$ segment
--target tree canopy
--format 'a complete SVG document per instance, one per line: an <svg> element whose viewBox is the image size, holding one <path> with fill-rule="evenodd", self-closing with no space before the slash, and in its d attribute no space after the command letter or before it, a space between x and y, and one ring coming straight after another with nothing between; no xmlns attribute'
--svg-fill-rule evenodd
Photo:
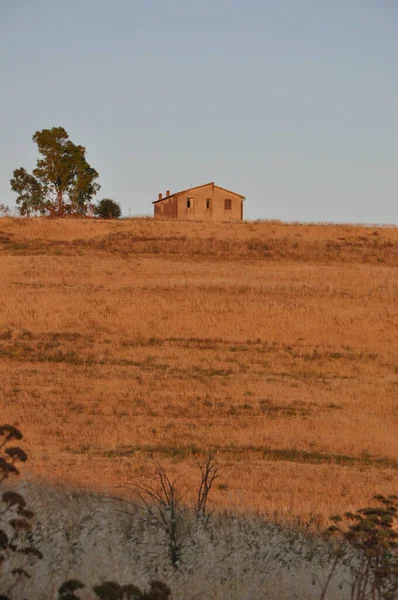
<svg viewBox="0 0 398 600"><path fill-rule="evenodd" d="M54 217L73 216L84 216L89 208L90 202L101 187L96 183L98 172L90 166L85 157L86 150L82 145L74 145L65 129L60 126L35 132L32 139L37 145L40 156L36 166L31 175L22 167L14 170L13 177L10 182L12 190L18 194L16 201L21 215L41 214Z"/></svg>

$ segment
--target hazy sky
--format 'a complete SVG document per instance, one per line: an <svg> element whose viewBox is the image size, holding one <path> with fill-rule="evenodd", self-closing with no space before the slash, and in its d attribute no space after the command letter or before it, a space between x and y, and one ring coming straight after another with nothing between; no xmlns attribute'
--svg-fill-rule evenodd
<svg viewBox="0 0 398 600"><path fill-rule="evenodd" d="M37 129L64 126L73 142L86 146L88 162L99 171L102 188L98 197L112 197L121 203L124 214L149 214L159 192L174 191L212 181L246 196L245 218L277 218L285 220L398 223L398 0L0 0L0 201L13 206L15 196L8 185L14 168L22 166L31 171L38 156L31 137Z"/></svg>

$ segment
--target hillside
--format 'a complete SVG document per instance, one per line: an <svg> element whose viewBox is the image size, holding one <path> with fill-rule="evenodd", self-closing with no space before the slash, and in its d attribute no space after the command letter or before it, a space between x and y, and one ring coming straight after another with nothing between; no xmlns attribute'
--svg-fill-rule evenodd
<svg viewBox="0 0 398 600"><path fill-rule="evenodd" d="M398 275L398 228L282 224L278 222L220 224L170 222L136 219L108 223L91 220L4 219L0 219L0 402L1 420L18 424L25 433L31 479L57 481L100 491L112 489L151 469L151 454L155 455L171 474L178 476L188 499L197 476L197 462L210 451L215 453L222 474L213 498L216 506L246 511L259 510L278 519L323 523L328 515L362 505L376 493L396 493L398 482Z"/></svg>

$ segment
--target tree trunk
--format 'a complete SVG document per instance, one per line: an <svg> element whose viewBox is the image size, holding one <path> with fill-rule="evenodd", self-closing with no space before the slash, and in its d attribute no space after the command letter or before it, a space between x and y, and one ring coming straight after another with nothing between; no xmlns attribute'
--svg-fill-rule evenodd
<svg viewBox="0 0 398 600"><path fill-rule="evenodd" d="M57 197L58 207L57 216L62 218L64 210L63 203L63 198L62 189L58 189L57 192Z"/></svg>

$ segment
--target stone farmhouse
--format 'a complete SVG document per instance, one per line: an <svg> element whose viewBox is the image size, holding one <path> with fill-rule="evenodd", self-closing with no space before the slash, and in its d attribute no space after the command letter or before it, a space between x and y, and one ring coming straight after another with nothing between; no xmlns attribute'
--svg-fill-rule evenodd
<svg viewBox="0 0 398 600"><path fill-rule="evenodd" d="M168 190L164 198L160 192L158 199L154 203L154 219L162 219L200 220L219 221L238 221L243 219L243 202L246 197L218 186L212 182L207 184L202 185L171 194Z"/></svg>

